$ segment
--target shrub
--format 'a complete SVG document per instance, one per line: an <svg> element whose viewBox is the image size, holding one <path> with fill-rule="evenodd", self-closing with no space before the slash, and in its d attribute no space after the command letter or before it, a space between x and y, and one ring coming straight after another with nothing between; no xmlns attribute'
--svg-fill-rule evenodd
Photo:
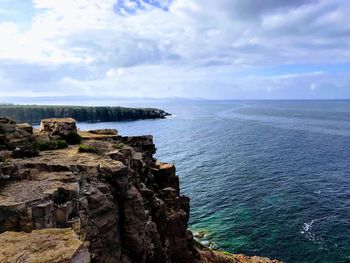
<svg viewBox="0 0 350 263"><path fill-rule="evenodd" d="M116 146L117 149L121 149L125 146L124 145L123 143L120 143L116 144Z"/></svg>
<svg viewBox="0 0 350 263"><path fill-rule="evenodd" d="M63 137L65 140L69 145L73 145L80 144L82 140L81 136L77 133L73 132Z"/></svg>
<svg viewBox="0 0 350 263"><path fill-rule="evenodd" d="M58 188L58 191L54 194L54 198L53 199L54 203L59 205L68 202L70 199L70 195L69 191L63 188Z"/></svg>
<svg viewBox="0 0 350 263"><path fill-rule="evenodd" d="M25 146L17 147L15 148L12 153L12 157L15 158L27 158L34 157L39 155L38 149L37 149L32 145L23 145Z"/></svg>
<svg viewBox="0 0 350 263"><path fill-rule="evenodd" d="M86 145L80 145L78 149L78 152L83 153L96 153L98 152L96 148L92 146Z"/></svg>
<svg viewBox="0 0 350 263"><path fill-rule="evenodd" d="M37 143L35 144L35 148L40 151L50 150L54 150L63 149L68 147L68 144L63 140L54 140L56 141L52 141L41 143Z"/></svg>

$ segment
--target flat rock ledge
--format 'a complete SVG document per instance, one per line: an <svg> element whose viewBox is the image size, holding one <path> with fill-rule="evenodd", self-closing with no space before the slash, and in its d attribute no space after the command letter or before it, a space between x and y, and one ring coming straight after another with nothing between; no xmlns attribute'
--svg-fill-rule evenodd
<svg viewBox="0 0 350 263"><path fill-rule="evenodd" d="M156 151L152 136L120 136L116 130L77 131L74 119L54 119L44 120L40 130L34 130L29 124L18 124L6 118L0 118L0 262L8 263L19 262L41 263L58 262L87 263L262 263L278 263L279 261L265 258L236 255L210 250L196 243L188 226L190 207L190 199L180 194L179 180L174 164L157 161L153 156Z"/></svg>
<svg viewBox="0 0 350 263"><path fill-rule="evenodd" d="M45 263L49 262L56 263L90 263L90 256L86 247L84 247L83 242L79 240L75 232L70 229L44 229L42 230L35 230L30 233L18 232L6 232L0 235L0 262L7 263L17 262L40 263Z"/></svg>

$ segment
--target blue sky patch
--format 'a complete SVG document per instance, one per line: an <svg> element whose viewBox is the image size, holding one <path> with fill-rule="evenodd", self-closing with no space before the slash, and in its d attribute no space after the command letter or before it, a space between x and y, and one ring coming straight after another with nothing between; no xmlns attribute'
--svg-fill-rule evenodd
<svg viewBox="0 0 350 263"><path fill-rule="evenodd" d="M30 24L32 18L35 14L36 12L34 8L33 9L32 1L21 1L5 0L1 0L0 11L0 23L7 22L17 23L22 25L29 24Z"/></svg>
<svg viewBox="0 0 350 263"><path fill-rule="evenodd" d="M271 67L261 68L254 71L255 76L277 76L291 74L304 74L317 72L332 73L341 73L350 72L350 63L344 63L342 64L290 64L282 65L275 67Z"/></svg>
<svg viewBox="0 0 350 263"><path fill-rule="evenodd" d="M125 14L133 15L137 13L139 11L145 10L150 7L162 9L164 11L168 11L168 6L170 5L171 1L171 0L166 1L154 0L119 0L115 3L114 8L114 12L120 15L127 15Z"/></svg>

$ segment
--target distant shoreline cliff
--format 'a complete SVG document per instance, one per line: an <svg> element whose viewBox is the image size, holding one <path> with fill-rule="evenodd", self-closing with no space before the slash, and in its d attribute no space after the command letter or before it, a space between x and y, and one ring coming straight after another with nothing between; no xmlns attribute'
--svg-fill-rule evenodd
<svg viewBox="0 0 350 263"><path fill-rule="evenodd" d="M170 114L160 109L152 108L131 108L115 106L115 107L100 106L96 107L84 106L70 106L48 105L0 105L0 116L5 116L20 122L38 123L45 118L58 118L71 117L81 122L100 122L123 121L129 120L152 119L164 118Z"/></svg>

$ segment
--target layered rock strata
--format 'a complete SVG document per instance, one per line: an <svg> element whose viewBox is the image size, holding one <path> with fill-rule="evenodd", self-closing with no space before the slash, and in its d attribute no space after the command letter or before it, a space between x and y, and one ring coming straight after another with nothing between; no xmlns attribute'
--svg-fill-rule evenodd
<svg viewBox="0 0 350 263"><path fill-rule="evenodd" d="M262 258L251 258L238 255L225 255L218 252L198 248L195 244L192 234L188 229L190 202L189 198L180 194L179 182L174 165L157 161L153 156L156 151L152 136L122 137L114 130L103 130L79 132L82 138L82 145L72 145L65 149L41 151L38 155L14 159L12 154L22 141L8 137L8 130L15 131L24 129L7 119L0 119L0 131L2 150L0 168L0 262L76 262L135 263L152 262L156 263L211 262L278 262ZM48 133L49 140L58 139L52 135L65 137L63 130L75 131L75 122L54 120L54 122L45 120L40 131L30 132L29 127L24 126L29 135L22 140L27 146L36 141L44 134ZM16 251L15 245L23 250L23 255ZM81 152L82 147L91 151ZM30 246L31 240L35 243L34 247ZM10 145L17 144L15 149ZM6 130L9 124L13 126Z"/></svg>

